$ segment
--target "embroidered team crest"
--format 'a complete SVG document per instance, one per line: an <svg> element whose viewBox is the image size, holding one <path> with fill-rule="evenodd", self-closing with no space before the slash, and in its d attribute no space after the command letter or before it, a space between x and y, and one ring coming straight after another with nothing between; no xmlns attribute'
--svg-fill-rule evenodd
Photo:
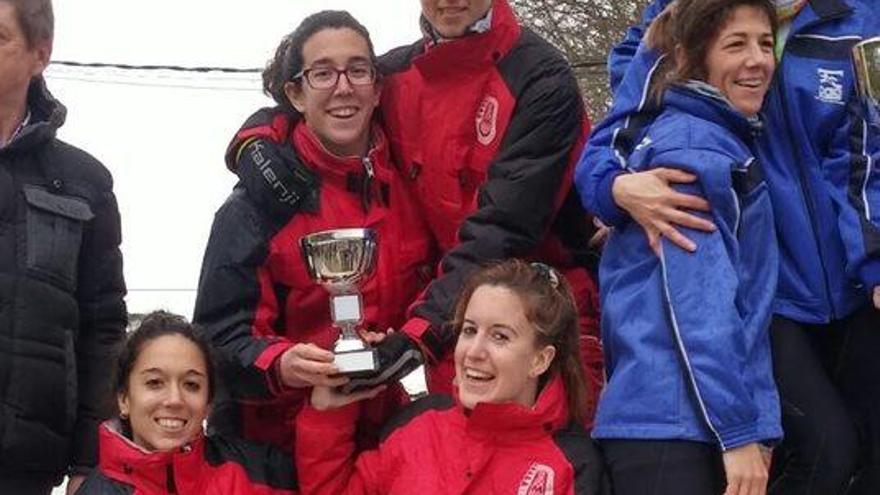
<svg viewBox="0 0 880 495"><path fill-rule="evenodd" d="M817 99L822 102L840 105L844 105L843 96L843 86L844 70L833 70L818 68L817 73L819 83L818 90Z"/></svg>
<svg viewBox="0 0 880 495"><path fill-rule="evenodd" d="M497 121L499 102L494 96L486 95L478 108L475 120L477 139L482 145L488 145L495 139L497 128Z"/></svg>
<svg viewBox="0 0 880 495"><path fill-rule="evenodd" d="M546 465L538 463L532 463L520 484L516 495L554 495L554 478L555 474L552 468Z"/></svg>

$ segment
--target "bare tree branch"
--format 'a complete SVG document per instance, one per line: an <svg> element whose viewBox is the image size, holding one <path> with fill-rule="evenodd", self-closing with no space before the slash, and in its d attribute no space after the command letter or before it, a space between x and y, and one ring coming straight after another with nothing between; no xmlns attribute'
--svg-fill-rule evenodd
<svg viewBox="0 0 880 495"><path fill-rule="evenodd" d="M649 0L510 0L523 22L563 52L572 65L591 119L595 121L602 117L610 104L610 97L605 62L610 49L623 38L626 28L635 23Z"/></svg>

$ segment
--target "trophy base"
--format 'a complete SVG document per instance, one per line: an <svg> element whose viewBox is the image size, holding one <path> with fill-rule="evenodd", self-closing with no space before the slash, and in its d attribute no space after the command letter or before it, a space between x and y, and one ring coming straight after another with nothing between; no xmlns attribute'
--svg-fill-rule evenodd
<svg viewBox="0 0 880 495"><path fill-rule="evenodd" d="M334 363L339 370L340 374L351 377L367 376L375 372L378 368L378 361L375 350L371 348L364 348L364 349L344 351L336 351L335 356Z"/></svg>

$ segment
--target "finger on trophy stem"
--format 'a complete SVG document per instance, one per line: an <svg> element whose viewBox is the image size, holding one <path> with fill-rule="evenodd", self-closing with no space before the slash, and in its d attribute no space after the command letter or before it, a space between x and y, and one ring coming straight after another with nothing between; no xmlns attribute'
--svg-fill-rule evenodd
<svg viewBox="0 0 880 495"><path fill-rule="evenodd" d="M311 343L307 343L305 344L297 344L287 352L292 352L302 359L306 359L311 361L315 361L332 363L334 359L334 354L330 351Z"/></svg>

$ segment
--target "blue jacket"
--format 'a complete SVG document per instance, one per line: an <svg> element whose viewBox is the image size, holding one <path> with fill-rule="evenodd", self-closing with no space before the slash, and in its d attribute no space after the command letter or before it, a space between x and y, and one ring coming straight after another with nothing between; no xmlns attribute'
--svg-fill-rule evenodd
<svg viewBox="0 0 880 495"><path fill-rule="evenodd" d="M880 284L880 172L875 164L880 158L880 132L866 124L855 94L850 49L859 40L880 34L880 18L860 0L811 0L796 17L763 109L766 128L759 143L764 157L764 168L776 217L781 256L779 282L774 311L797 321L818 324L845 317L869 301L866 292ZM576 183L584 204L606 222L615 225L628 221L625 213L614 205L610 187L616 176L627 171L627 156L639 139L643 128L658 113L643 96L658 55L638 44L646 23L671 1L656 0L646 9L644 25L631 29L623 43L611 53L610 64L616 99L608 118L596 128L576 171Z"/></svg>
<svg viewBox="0 0 880 495"><path fill-rule="evenodd" d="M640 226L631 221L613 230L600 263L600 285L603 311L602 332L609 379L600 401L593 436L597 438L689 440L716 443L724 450L753 442L775 440L781 437L779 402L772 372L768 329L776 283L778 257L770 199L758 159L752 149L757 126L733 109L714 89L699 82L667 89L664 112L650 125L629 159L629 166L637 172L660 166L673 166L695 174L699 180L680 189L706 198L712 207L711 218L719 228L713 233L685 231L699 246L692 255L663 239L661 256L654 255Z"/></svg>

